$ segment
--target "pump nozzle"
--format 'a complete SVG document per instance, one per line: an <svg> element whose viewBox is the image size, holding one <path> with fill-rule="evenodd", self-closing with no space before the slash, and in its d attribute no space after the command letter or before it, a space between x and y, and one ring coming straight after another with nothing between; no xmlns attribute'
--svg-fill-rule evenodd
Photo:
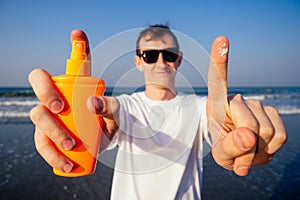
<svg viewBox="0 0 300 200"><path fill-rule="evenodd" d="M85 60L87 55L86 54L86 45L85 41L75 40L73 41L72 42L72 48L71 59L76 60Z"/></svg>
<svg viewBox="0 0 300 200"><path fill-rule="evenodd" d="M91 72L90 68L90 62L91 61L87 60L86 47L86 42L82 40L73 40L72 43L72 50L71 54L70 59L67 60L66 73L68 75L86 76L90 76Z"/></svg>

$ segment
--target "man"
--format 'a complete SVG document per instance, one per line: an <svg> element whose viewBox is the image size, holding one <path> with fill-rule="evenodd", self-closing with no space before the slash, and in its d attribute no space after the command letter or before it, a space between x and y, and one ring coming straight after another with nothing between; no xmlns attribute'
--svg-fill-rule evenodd
<svg viewBox="0 0 300 200"><path fill-rule="evenodd" d="M109 146L119 146L115 167L111 198L116 199L201 199L200 191L202 179L202 145L204 139L213 145L212 153L215 160L219 165L227 169L232 170L238 175L243 176L247 175L251 166L267 164L287 139L284 124L275 108L262 106L260 102L251 100L244 100L241 95L227 96L227 69L229 42L227 38L222 36L217 38L212 45L211 56L211 62L208 75L208 99L194 95L178 94L175 87L175 77L183 57L176 37L167 26L157 25L147 28L141 32L137 42L137 54L134 58L137 68L144 73L145 81L145 91L128 95L122 95L116 98L112 97L91 97L88 101L88 106L91 111L104 117L103 131L110 142ZM71 150L75 143L71 137L49 113L60 113L65 105L52 86L50 76L45 70L37 69L30 73L29 80L37 96L43 103L31 111L31 119L36 126L35 141L37 150L51 166L65 172L70 172L73 166L72 162L62 156L49 144L50 139L67 150ZM71 33L71 40L77 39L88 40L84 32L77 30Z"/></svg>

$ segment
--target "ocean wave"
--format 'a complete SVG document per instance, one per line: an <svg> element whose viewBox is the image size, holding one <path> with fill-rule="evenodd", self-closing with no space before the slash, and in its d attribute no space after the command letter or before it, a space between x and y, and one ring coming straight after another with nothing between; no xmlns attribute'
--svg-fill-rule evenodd
<svg viewBox="0 0 300 200"><path fill-rule="evenodd" d="M259 100L262 101L260 100L265 100L265 95L245 95L244 98L246 99Z"/></svg>
<svg viewBox="0 0 300 200"><path fill-rule="evenodd" d="M284 100L293 99L300 99L300 95L296 94L262 94L258 95L244 95L245 100L246 99L261 100L259 101L264 100L273 100L280 99Z"/></svg>
<svg viewBox="0 0 300 200"><path fill-rule="evenodd" d="M29 112L25 112L13 111L4 111L6 112L0 111L0 118L12 118L25 117L29 117Z"/></svg>
<svg viewBox="0 0 300 200"><path fill-rule="evenodd" d="M300 109L293 109L287 110L281 109L283 110L279 109L278 108L278 112L282 115L289 115L296 114L300 114Z"/></svg>
<svg viewBox="0 0 300 200"><path fill-rule="evenodd" d="M36 100L28 100L22 101L15 100L11 101L0 101L0 106L35 106L39 104L40 104L40 102Z"/></svg>

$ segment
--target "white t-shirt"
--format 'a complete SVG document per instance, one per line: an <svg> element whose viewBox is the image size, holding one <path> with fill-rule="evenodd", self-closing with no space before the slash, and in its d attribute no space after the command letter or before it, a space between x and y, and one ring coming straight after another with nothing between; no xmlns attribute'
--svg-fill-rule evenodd
<svg viewBox="0 0 300 200"><path fill-rule="evenodd" d="M125 199L132 200L137 199L146 200L161 199L165 200L170 199L201 199L201 193L202 178L203 138L210 144L211 144L207 131L206 104L206 97L201 97L194 95L190 95L178 94L174 99L167 101L155 101L148 98L143 91L129 95L122 95L117 98L120 103L120 119L119 130L113 139L112 144L118 147L112 186L111 199Z"/></svg>

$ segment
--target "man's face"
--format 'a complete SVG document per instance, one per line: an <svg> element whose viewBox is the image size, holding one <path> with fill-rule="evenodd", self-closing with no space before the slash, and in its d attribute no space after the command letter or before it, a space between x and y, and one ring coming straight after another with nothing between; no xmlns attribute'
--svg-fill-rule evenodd
<svg viewBox="0 0 300 200"><path fill-rule="evenodd" d="M163 59L162 53L159 53L158 60L154 63L149 64L144 61L142 57L136 56L134 58L136 65L140 71L144 72L144 74L146 85L150 85L161 88L169 89L173 90L175 87L175 80L176 72L181 62L182 57L180 52L179 56L175 62L168 62ZM159 38L154 38L150 40L151 35L147 35L140 40L139 47L140 51L151 50L160 50L172 48L176 47L176 44L172 36L168 34L166 34Z"/></svg>

